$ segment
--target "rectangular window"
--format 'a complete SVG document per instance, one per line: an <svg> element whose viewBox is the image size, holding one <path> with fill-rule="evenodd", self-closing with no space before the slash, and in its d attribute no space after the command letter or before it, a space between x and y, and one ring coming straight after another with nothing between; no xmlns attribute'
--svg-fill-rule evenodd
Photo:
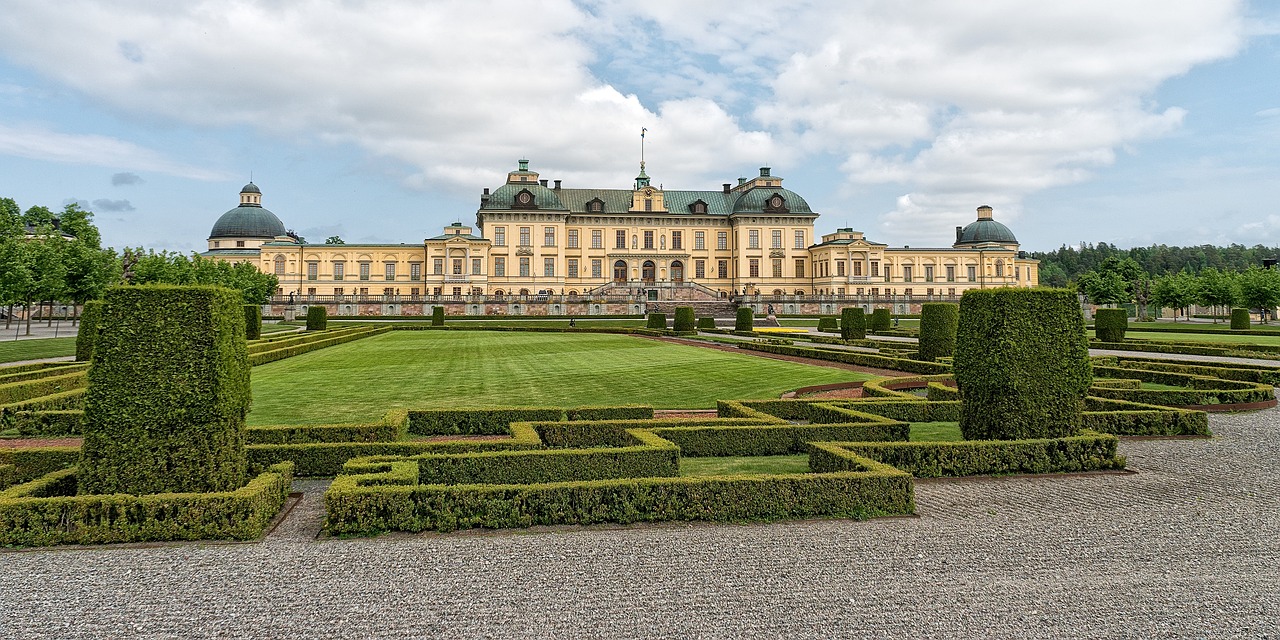
<svg viewBox="0 0 1280 640"><path fill-rule="evenodd" d="M569 258L567 261L567 270L566 277L578 277L578 259L574 258Z"/></svg>
<svg viewBox="0 0 1280 640"><path fill-rule="evenodd" d="M976 281L976 266L967 266L967 279L971 282Z"/></svg>
<svg viewBox="0 0 1280 640"><path fill-rule="evenodd" d="M493 272L495 277L505 277L505 257L495 257L494 266L494 270Z"/></svg>
<svg viewBox="0 0 1280 640"><path fill-rule="evenodd" d="M719 278L724 279L728 277L728 260L719 260L717 273Z"/></svg>
<svg viewBox="0 0 1280 640"><path fill-rule="evenodd" d="M695 279L704 279L706 276L706 260L695 260Z"/></svg>
<svg viewBox="0 0 1280 640"><path fill-rule="evenodd" d="M796 230L794 233L794 248L801 249L805 247L805 234L803 230Z"/></svg>
<svg viewBox="0 0 1280 640"><path fill-rule="evenodd" d="M594 249L598 249L602 248L602 230L592 230L592 240L591 247Z"/></svg>
<svg viewBox="0 0 1280 640"><path fill-rule="evenodd" d="M520 246L531 246L531 227L519 227L519 242Z"/></svg>
<svg viewBox="0 0 1280 640"><path fill-rule="evenodd" d="M310 297L314 297L316 294L316 288L314 287L309 287L307 290L307 296Z"/></svg>
<svg viewBox="0 0 1280 640"><path fill-rule="evenodd" d="M384 297L391 297L396 294L394 288L387 287L383 289L382 294Z"/></svg>
<svg viewBox="0 0 1280 640"><path fill-rule="evenodd" d="M599 259L593 259L591 265L591 277L597 279L602 277L602 261Z"/></svg>
<svg viewBox="0 0 1280 640"><path fill-rule="evenodd" d="M701 231L697 231L695 234L695 250L705 250L705 232Z"/></svg>
<svg viewBox="0 0 1280 640"><path fill-rule="evenodd" d="M1020 266L1015 266L1014 273L1014 277L1015 281L1020 279Z"/></svg>
<svg viewBox="0 0 1280 640"><path fill-rule="evenodd" d="M339 261L334 263L334 279L340 281L344 279L345 271L345 262Z"/></svg>
<svg viewBox="0 0 1280 640"><path fill-rule="evenodd" d="M955 282L955 267L950 265L946 267L946 282Z"/></svg>
<svg viewBox="0 0 1280 640"><path fill-rule="evenodd" d="M550 257L544 259L544 277L553 277L555 274L555 259Z"/></svg>
<svg viewBox="0 0 1280 640"><path fill-rule="evenodd" d="M416 298L420 295L420 288L416 287L414 287L410 289L410 293L411 297Z"/></svg>
<svg viewBox="0 0 1280 640"><path fill-rule="evenodd" d="M717 250L727 250L727 239L728 235L727 232L722 231L717 233Z"/></svg>
<svg viewBox="0 0 1280 640"><path fill-rule="evenodd" d="M879 288L871 288L870 291L870 295L873 297L877 297L881 294Z"/></svg>
<svg viewBox="0 0 1280 640"><path fill-rule="evenodd" d="M494 232L494 246L506 246L506 227L495 227Z"/></svg>
<svg viewBox="0 0 1280 640"><path fill-rule="evenodd" d="M438 275L443 275L444 271L444 258L434 258L433 261L433 274Z"/></svg>
<svg viewBox="0 0 1280 640"><path fill-rule="evenodd" d="M318 279L318 262L307 262L307 279L313 281Z"/></svg>
<svg viewBox="0 0 1280 640"><path fill-rule="evenodd" d="M646 198L644 201L644 210L647 212L653 210L653 200L650 198Z"/></svg>
<svg viewBox="0 0 1280 640"><path fill-rule="evenodd" d="M340 296L344 295L344 289L341 287L335 287L333 291L333 295L337 296L341 297Z"/></svg>
<svg viewBox="0 0 1280 640"><path fill-rule="evenodd" d="M753 229L749 231L749 239L748 248L753 249L759 248L759 230Z"/></svg>
<svg viewBox="0 0 1280 640"><path fill-rule="evenodd" d="M755 258L749 259L749 277L754 278L758 278L760 270L759 267L759 259Z"/></svg>
<svg viewBox="0 0 1280 640"><path fill-rule="evenodd" d="M912 296L912 290L911 288L908 288L904 289L904 294L907 298Z"/></svg>
<svg viewBox="0 0 1280 640"><path fill-rule="evenodd" d="M644 243L643 247L646 249L654 249L654 232L650 230L647 230L643 232Z"/></svg>
<svg viewBox="0 0 1280 640"><path fill-rule="evenodd" d="M803 278L805 275L805 263L804 259L795 259L795 276L798 278Z"/></svg>
<svg viewBox="0 0 1280 640"><path fill-rule="evenodd" d="M626 230L617 230L615 234L615 249L626 249Z"/></svg>
<svg viewBox="0 0 1280 640"><path fill-rule="evenodd" d="M783 278L783 263L782 259L772 259L772 272L774 278Z"/></svg>
<svg viewBox="0 0 1280 640"><path fill-rule="evenodd" d="M371 267L369 262L361 262L359 269L359 276L360 280L364 281L370 279L370 275Z"/></svg>
<svg viewBox="0 0 1280 640"><path fill-rule="evenodd" d="M934 289L932 288L927 288L926 293L927 297L932 297L934 294Z"/></svg>
<svg viewBox="0 0 1280 640"><path fill-rule="evenodd" d="M367 296L368 294L368 288L366 287L361 287L359 291L359 295L363 296Z"/></svg>
<svg viewBox="0 0 1280 640"><path fill-rule="evenodd" d="M544 246L555 246L556 240L555 227L547 226L549 227L544 227Z"/></svg>
<svg viewBox="0 0 1280 640"><path fill-rule="evenodd" d="M454 258L451 263L453 275L463 275L463 258Z"/></svg>
<svg viewBox="0 0 1280 640"><path fill-rule="evenodd" d="M931 265L925 265L925 282L934 282L934 267Z"/></svg>
<svg viewBox="0 0 1280 640"><path fill-rule="evenodd" d="M385 279L391 281L395 280L396 274L396 263L385 263L384 267Z"/></svg>
<svg viewBox="0 0 1280 640"><path fill-rule="evenodd" d="M902 269L904 282L913 282L913 267L910 265L903 265Z"/></svg>
<svg viewBox="0 0 1280 640"><path fill-rule="evenodd" d="M948 296L953 297L957 296L956 295L956 289L954 288L948 288Z"/></svg>
<svg viewBox="0 0 1280 640"><path fill-rule="evenodd" d="M778 249L782 248L782 230L776 229L771 231L771 248Z"/></svg>
<svg viewBox="0 0 1280 640"><path fill-rule="evenodd" d="M576 229L569 229L567 232L567 248L579 248L579 231Z"/></svg>
<svg viewBox="0 0 1280 640"><path fill-rule="evenodd" d="M462 293L462 288L460 287L453 287L452 292L453 297L458 298L456 297L461 297Z"/></svg>
<svg viewBox="0 0 1280 640"><path fill-rule="evenodd" d="M837 266L836 272L837 276L845 276L845 263L842 259L836 263L836 268Z"/></svg>
<svg viewBox="0 0 1280 640"><path fill-rule="evenodd" d="M422 263L411 263L410 266L411 272L410 274L411 280L416 281L421 280L422 272Z"/></svg>
<svg viewBox="0 0 1280 640"><path fill-rule="evenodd" d="M682 249L682 231L671 231L671 249L676 250Z"/></svg>
<svg viewBox="0 0 1280 640"><path fill-rule="evenodd" d="M482 258L472 258L471 262L472 268L472 275L481 275L482 271Z"/></svg>
<svg viewBox="0 0 1280 640"><path fill-rule="evenodd" d="M853 261L853 276L862 276L862 264L861 260Z"/></svg>
<svg viewBox="0 0 1280 640"><path fill-rule="evenodd" d="M879 261L871 261L870 266L870 273L871 277L880 277Z"/></svg>
<svg viewBox="0 0 1280 640"><path fill-rule="evenodd" d="M530 276L531 268L531 262L529 257L521 257L519 264L519 275L526 278Z"/></svg>
<svg viewBox="0 0 1280 640"><path fill-rule="evenodd" d="M274 269L275 275L280 276L284 276L286 272L286 262L283 256L278 256L274 261Z"/></svg>

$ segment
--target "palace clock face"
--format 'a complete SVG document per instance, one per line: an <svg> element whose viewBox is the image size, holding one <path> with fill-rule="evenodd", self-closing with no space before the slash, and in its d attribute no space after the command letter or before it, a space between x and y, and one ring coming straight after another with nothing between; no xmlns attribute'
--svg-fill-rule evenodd
<svg viewBox="0 0 1280 640"><path fill-rule="evenodd" d="M518 195L518 201L522 204L529 204L532 200L532 194L525 192Z"/></svg>
<svg viewBox="0 0 1280 640"><path fill-rule="evenodd" d="M779 208L783 205L783 201L781 197L776 195L771 198L770 203L771 207L775 208Z"/></svg>
<svg viewBox="0 0 1280 640"><path fill-rule="evenodd" d="M644 191L644 195L647 196L651 196L653 195L653 191L650 187Z"/></svg>

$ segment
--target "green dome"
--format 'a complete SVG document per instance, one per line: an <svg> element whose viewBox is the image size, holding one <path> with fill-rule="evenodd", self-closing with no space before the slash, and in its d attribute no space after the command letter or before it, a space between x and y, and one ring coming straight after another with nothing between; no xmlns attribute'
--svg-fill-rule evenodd
<svg viewBox="0 0 1280 640"><path fill-rule="evenodd" d="M282 222L275 214L259 205L243 204L226 212L215 222L209 238L272 238L285 235L286 231Z"/></svg>
<svg viewBox="0 0 1280 640"><path fill-rule="evenodd" d="M521 192L527 190L533 195L532 205L538 209L555 210L560 210L565 208L555 191L538 183L505 183L492 193L483 208L488 209L512 209L517 195Z"/></svg>
<svg viewBox="0 0 1280 640"><path fill-rule="evenodd" d="M1012 231L1000 222L988 218L976 220L965 227L959 232L955 246L985 243L1010 244L1019 244Z"/></svg>
<svg viewBox="0 0 1280 640"><path fill-rule="evenodd" d="M788 189L777 187L756 187L741 195L734 204L733 213L765 213L766 206L775 195L780 197L785 208L791 213L807 214L812 212L806 201L798 194Z"/></svg>

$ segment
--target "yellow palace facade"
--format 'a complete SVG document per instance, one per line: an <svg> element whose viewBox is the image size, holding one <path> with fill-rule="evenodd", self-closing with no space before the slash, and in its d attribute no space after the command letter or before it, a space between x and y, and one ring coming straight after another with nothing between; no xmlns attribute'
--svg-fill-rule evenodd
<svg viewBox="0 0 1280 640"><path fill-rule="evenodd" d="M1037 286L1037 262L1022 255L1012 231L992 218L991 207L979 207L976 221L956 229L956 242L948 248L897 248L870 241L852 228L815 236L816 212L766 167L758 175L706 191L666 190L653 186L643 167L630 189L567 188L542 178L522 159L499 188L483 190L474 228L457 222L421 242L397 244L307 244L287 235L282 221L263 206L261 190L251 182L241 190L240 205L219 217L208 239L207 258L251 263L279 278L276 304L326 304L335 315L415 315L441 304L457 315L634 313L672 303L780 304L783 312L826 313L841 305L891 302L908 308L926 300L952 299L974 287Z"/></svg>

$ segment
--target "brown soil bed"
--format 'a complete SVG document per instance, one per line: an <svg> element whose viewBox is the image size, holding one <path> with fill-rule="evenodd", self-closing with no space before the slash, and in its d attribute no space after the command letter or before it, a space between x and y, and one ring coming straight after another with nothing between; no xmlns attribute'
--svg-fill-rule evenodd
<svg viewBox="0 0 1280 640"><path fill-rule="evenodd" d="M53 447L58 446L72 446L76 447L81 446L83 442L83 438L76 437L74 438L26 438L0 439L0 448L16 449L25 448Z"/></svg>
<svg viewBox="0 0 1280 640"><path fill-rule="evenodd" d="M724 344L664 336L637 336L648 339L713 349L740 354L832 368L854 371L887 377L898 377L918 375L900 371L861 366L838 362L787 355L769 353L738 348Z"/></svg>

